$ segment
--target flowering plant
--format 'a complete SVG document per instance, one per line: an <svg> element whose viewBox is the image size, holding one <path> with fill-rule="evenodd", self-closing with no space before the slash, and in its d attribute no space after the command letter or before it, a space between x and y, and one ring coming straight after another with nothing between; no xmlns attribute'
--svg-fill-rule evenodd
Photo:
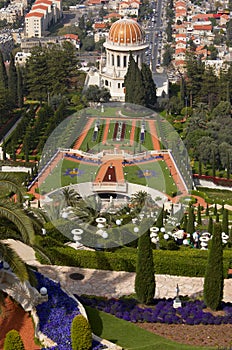
<svg viewBox="0 0 232 350"><path fill-rule="evenodd" d="M52 339L58 346L50 347L49 350L72 350L71 341L71 327L72 321L75 316L80 313L77 302L63 291L60 286L60 284L53 281L36 272L36 277L38 281L38 289L40 290L41 287L46 287L48 295L48 301L45 302L36 306L37 314L39 318L39 327L41 332L45 334L48 338ZM103 345L96 341L93 341L92 350L98 350L103 348ZM45 347L41 350L47 350Z"/></svg>
<svg viewBox="0 0 232 350"><path fill-rule="evenodd" d="M82 296L80 299L83 304L114 315L117 317L134 323L139 322L161 323L172 324L183 324L194 325L203 324L205 325L212 324L216 325L221 324L232 324L232 304L228 303L222 303L222 309L224 312L224 316L215 316L211 313L204 310L206 307L203 301L198 300L192 301L182 301L182 307L175 309L173 306L173 298L154 300L154 305L144 308L138 305L136 299L107 299Z"/></svg>

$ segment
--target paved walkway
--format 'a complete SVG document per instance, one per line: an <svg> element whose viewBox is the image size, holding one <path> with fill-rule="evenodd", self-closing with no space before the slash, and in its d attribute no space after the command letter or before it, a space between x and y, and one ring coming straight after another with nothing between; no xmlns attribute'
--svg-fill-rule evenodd
<svg viewBox="0 0 232 350"><path fill-rule="evenodd" d="M134 289L135 273L121 272L100 270L86 269L76 267L56 266L42 265L36 261L33 249L20 242L12 240L8 240L11 245L26 262L37 267L41 273L58 282L60 282L62 287L73 294L84 294L111 297L118 297L134 293ZM178 282L180 291L180 295L187 295L192 296L203 292L203 278L194 277L194 278L164 275L156 275L156 291L155 298L174 298L176 294L176 286ZM226 279L224 282L224 301L231 302L232 300L232 279ZM83 274L84 278L81 280L74 280L69 277L73 273L78 273Z"/></svg>

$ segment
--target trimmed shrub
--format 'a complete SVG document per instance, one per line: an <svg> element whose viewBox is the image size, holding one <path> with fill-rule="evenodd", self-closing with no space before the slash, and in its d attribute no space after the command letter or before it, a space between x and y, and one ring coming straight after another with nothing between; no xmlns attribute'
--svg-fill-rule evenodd
<svg viewBox="0 0 232 350"><path fill-rule="evenodd" d="M92 347L92 333L91 328L88 321L83 315L79 314L79 315L75 316L72 322L71 331L72 350L90 350Z"/></svg>
<svg viewBox="0 0 232 350"><path fill-rule="evenodd" d="M6 337L4 343L4 350L25 350L25 348L20 335L19 332L13 329L14 330L9 331L6 335Z"/></svg>
<svg viewBox="0 0 232 350"><path fill-rule="evenodd" d="M213 310L216 310L220 308L223 297L223 287L224 283L223 274L223 253L221 233L222 233L221 224L217 223L214 224L212 241L207 263L204 284L204 301L207 306Z"/></svg>

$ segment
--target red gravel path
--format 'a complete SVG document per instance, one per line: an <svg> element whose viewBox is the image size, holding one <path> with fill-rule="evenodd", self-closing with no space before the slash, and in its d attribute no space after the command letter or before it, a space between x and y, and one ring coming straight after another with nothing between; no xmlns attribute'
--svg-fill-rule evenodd
<svg viewBox="0 0 232 350"><path fill-rule="evenodd" d="M34 327L32 319L22 308L22 307L13 302L10 298L5 298L5 305L2 309L2 313L0 315L0 350L3 350L5 335L6 337L6 333L13 329L17 330L19 332L24 344L25 350L39 350L40 346L36 345L34 341Z"/></svg>

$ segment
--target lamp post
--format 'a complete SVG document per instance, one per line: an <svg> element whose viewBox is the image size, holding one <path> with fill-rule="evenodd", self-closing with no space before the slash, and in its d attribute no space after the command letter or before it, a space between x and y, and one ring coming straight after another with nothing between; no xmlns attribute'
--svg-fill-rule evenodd
<svg viewBox="0 0 232 350"><path fill-rule="evenodd" d="M173 304L173 308L177 308L182 307L182 305L181 301L179 297L179 290L180 292L179 287L177 283L176 290L176 297L174 299Z"/></svg>

